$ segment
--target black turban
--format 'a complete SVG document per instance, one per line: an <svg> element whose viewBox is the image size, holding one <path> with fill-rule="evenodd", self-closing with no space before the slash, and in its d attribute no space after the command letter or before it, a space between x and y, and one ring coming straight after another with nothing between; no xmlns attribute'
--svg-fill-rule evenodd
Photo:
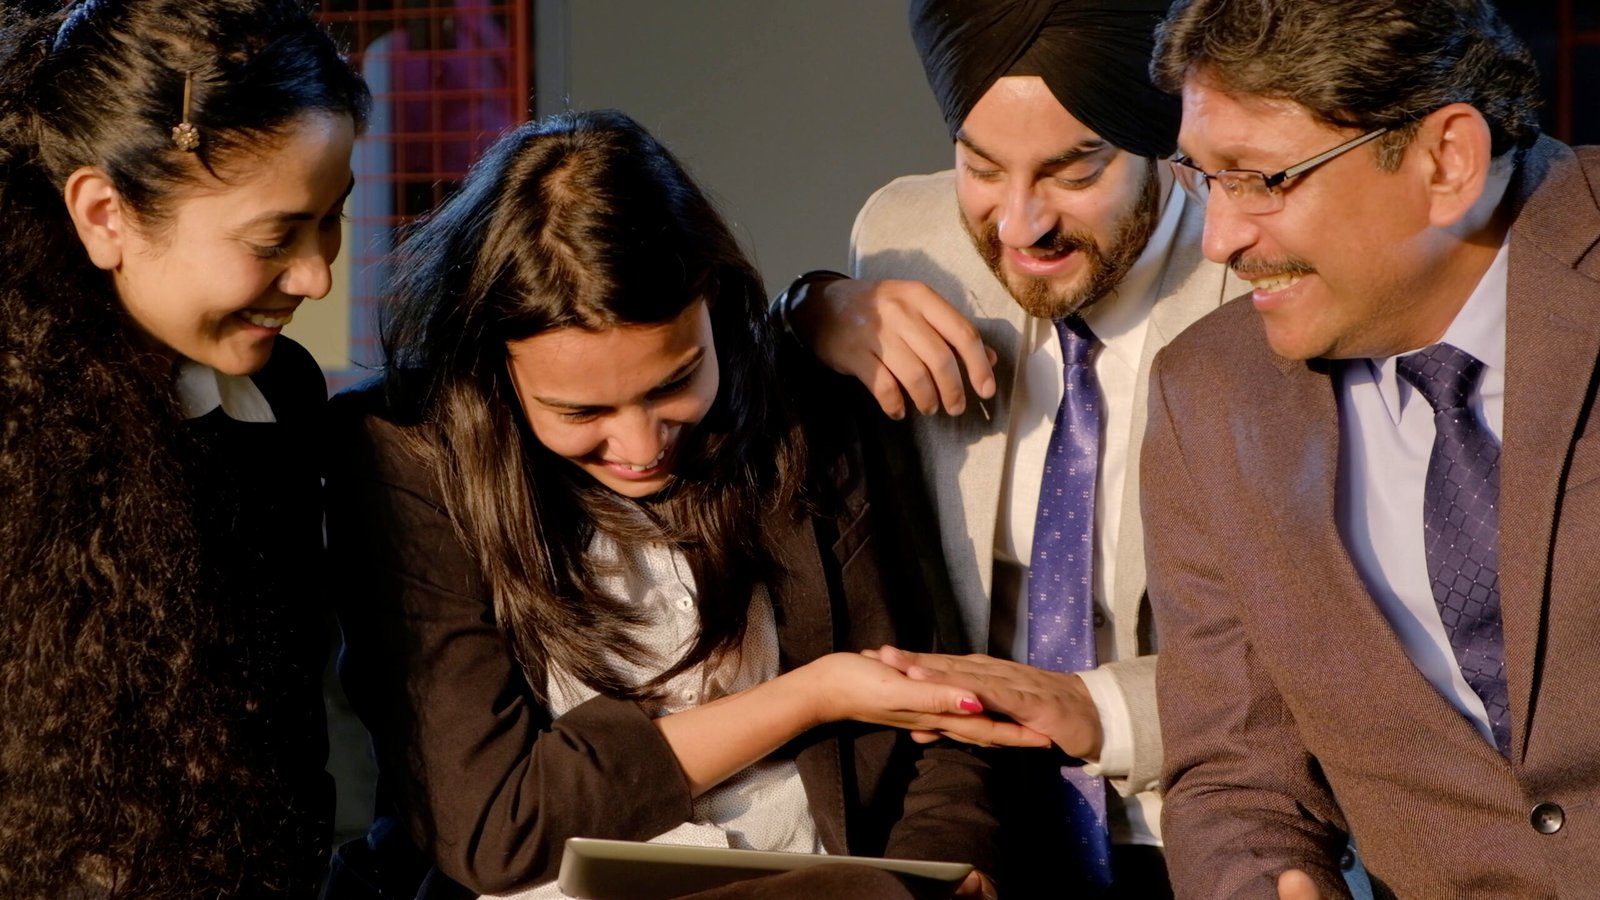
<svg viewBox="0 0 1600 900"><path fill-rule="evenodd" d="M998 78L1007 75L1039 75L1057 100L1077 119L1116 146L1141 156L1166 157L1175 152L1180 116L1180 100L1153 87L1148 74L1155 30L1171 0L910 0L910 20L913 38L953 139L973 107Z"/></svg>

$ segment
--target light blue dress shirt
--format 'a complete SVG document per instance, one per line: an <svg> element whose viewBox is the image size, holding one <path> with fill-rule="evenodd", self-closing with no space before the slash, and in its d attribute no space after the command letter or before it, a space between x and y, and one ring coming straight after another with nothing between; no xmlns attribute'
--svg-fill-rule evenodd
<svg viewBox="0 0 1600 900"><path fill-rule="evenodd" d="M1335 369L1341 431L1336 515L1340 533L1358 572L1415 665L1434 687L1493 743L1484 704L1463 678L1434 600L1424 544L1424 486L1435 435L1433 411L1426 398L1396 374L1396 357L1344 361ZM1507 277L1507 248L1503 247L1441 340L1473 355L1486 366L1482 381L1468 405L1498 440L1503 430Z"/></svg>

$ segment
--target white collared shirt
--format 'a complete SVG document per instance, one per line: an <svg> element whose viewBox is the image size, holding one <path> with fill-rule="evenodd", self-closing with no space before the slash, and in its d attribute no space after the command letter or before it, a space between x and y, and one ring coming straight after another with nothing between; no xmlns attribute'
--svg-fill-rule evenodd
<svg viewBox="0 0 1600 900"><path fill-rule="evenodd" d="M1166 269L1186 200L1182 191L1172 187L1146 249L1120 283L1082 315L1103 346L1093 363L1104 403L1096 493L1095 592L1097 652L1102 663L1116 660L1115 617L1109 599L1115 596L1117 551L1123 513L1123 494L1129 467L1138 463L1128 457L1141 357L1162 274ZM991 654L1024 661L1027 653L1027 575L1043 470L1054 420L1064 387L1064 361L1053 322L1030 316L1022 334L1024 352L1017 374L996 532L990 643ZM1122 690L1107 672L1080 672L1100 715L1103 737L1101 754L1085 770L1111 777L1125 776L1133 765L1132 724ZM1159 801L1142 795L1128 799L1108 791L1108 813L1114 843L1159 844Z"/></svg>
<svg viewBox="0 0 1600 900"><path fill-rule="evenodd" d="M200 363L185 359L178 366L176 389L185 417L190 419L199 418L220 407L227 416L240 422L271 423L277 421L270 405L259 389L249 377L224 374Z"/></svg>
<svg viewBox="0 0 1600 900"><path fill-rule="evenodd" d="M753 763L694 799L691 820L650 839L651 843L825 854L795 760L775 754ZM642 660L611 652L609 662L635 683L643 683L664 671L693 645L699 630L698 597L693 575L682 553L663 544L638 543L622 546L605 534L595 536L586 562L603 572L598 584L606 594L634 608L646 621L633 636L647 652ZM660 700L645 705L652 717L677 713L759 685L778 676L780 663L775 617L765 585L757 584L751 598L744 641L736 650L679 673L665 685ZM550 711L557 718L598 694L560 667L551 666L545 681ZM491 896L505 900L550 900L565 897L555 881Z"/></svg>
<svg viewBox="0 0 1600 900"><path fill-rule="evenodd" d="M1426 476L1435 436L1434 413L1426 398L1396 373L1396 357L1344 361L1339 367L1337 387L1341 428L1336 514L1341 536L1363 581L1417 668L1436 689L1494 743L1484 705L1462 675L1433 596L1424 540L1424 499ZM1441 339L1476 358L1485 365L1480 385L1469 401L1469 408L1498 440L1502 434L1505 386L1505 348L1508 251L1505 244Z"/></svg>

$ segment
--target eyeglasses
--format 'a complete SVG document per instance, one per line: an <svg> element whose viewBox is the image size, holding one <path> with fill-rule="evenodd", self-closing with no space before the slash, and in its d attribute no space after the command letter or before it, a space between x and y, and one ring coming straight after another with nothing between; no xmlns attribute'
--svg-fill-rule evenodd
<svg viewBox="0 0 1600 900"><path fill-rule="evenodd" d="M1279 187L1289 180L1300 176L1388 132L1391 128L1383 127L1366 133L1274 174L1245 169L1227 169L1210 174L1198 167L1187 157L1180 155L1172 158L1174 174L1186 193L1201 203L1206 203L1210 182L1216 181L1242 212L1249 214L1267 214L1282 209L1285 199Z"/></svg>

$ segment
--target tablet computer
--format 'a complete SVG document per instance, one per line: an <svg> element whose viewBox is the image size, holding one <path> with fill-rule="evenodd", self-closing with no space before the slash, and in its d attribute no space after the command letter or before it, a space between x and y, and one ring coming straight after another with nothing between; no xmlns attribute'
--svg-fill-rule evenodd
<svg viewBox="0 0 1600 900"><path fill-rule="evenodd" d="M568 838L558 876L559 887L566 895L583 900L665 900L739 881L816 865L835 863L855 864L889 870L903 876L918 895L945 897L973 870L970 864L961 863L763 851L581 838Z"/></svg>

